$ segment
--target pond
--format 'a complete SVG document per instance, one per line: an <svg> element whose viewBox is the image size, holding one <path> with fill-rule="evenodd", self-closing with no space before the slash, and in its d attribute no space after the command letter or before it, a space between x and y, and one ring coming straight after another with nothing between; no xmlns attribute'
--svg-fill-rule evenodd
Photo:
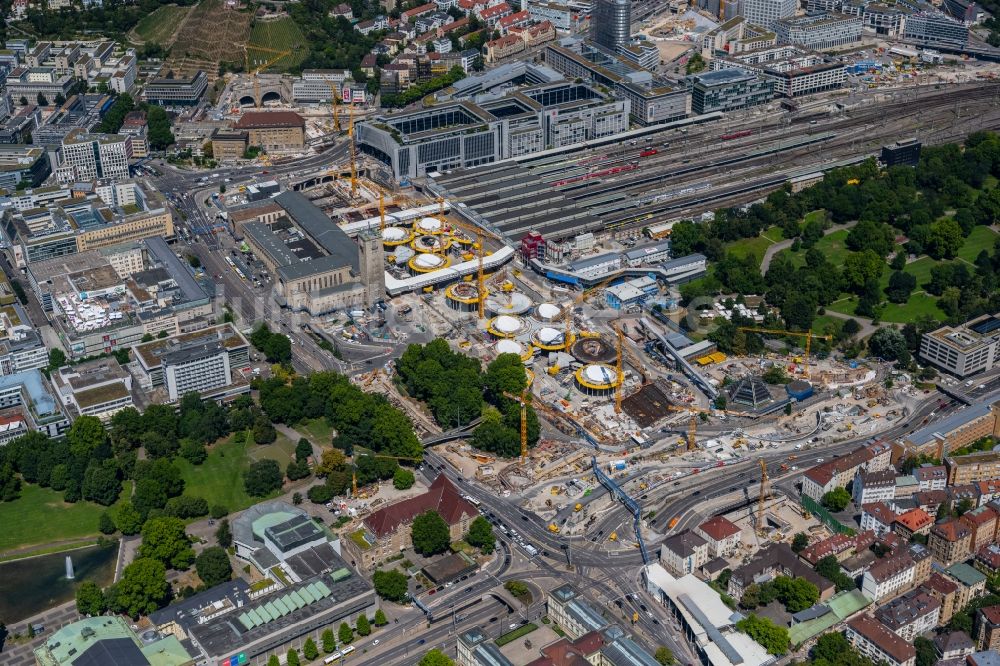
<svg viewBox="0 0 1000 666"><path fill-rule="evenodd" d="M46 609L74 599L77 586L84 580L91 580L104 587L112 582L118 549L116 543L105 547L92 546L71 551L0 563L0 616L8 625L39 613ZM65 559L68 554L72 558L75 574L74 580L67 580L65 576Z"/></svg>

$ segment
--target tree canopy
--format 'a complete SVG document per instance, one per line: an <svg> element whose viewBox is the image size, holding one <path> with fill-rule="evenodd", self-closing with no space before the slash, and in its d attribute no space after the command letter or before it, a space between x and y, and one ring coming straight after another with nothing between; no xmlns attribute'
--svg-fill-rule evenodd
<svg viewBox="0 0 1000 666"><path fill-rule="evenodd" d="M437 511L429 510L415 517L412 525L411 534L414 549L419 553L426 556L434 555L445 551L450 545L450 532L447 524Z"/></svg>
<svg viewBox="0 0 1000 666"><path fill-rule="evenodd" d="M739 621L736 626L741 631L747 634L763 647L770 654L777 656L785 655L790 647L790 641L787 629L773 623L770 619L751 614Z"/></svg>
<svg viewBox="0 0 1000 666"><path fill-rule="evenodd" d="M210 546L204 550L196 557L195 564L197 573L206 586L210 587L229 580L233 574L228 554L223 548L216 546Z"/></svg>

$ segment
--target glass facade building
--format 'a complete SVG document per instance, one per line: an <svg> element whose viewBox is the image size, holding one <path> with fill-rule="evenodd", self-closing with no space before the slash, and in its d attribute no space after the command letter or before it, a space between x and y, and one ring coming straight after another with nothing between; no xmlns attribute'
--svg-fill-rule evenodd
<svg viewBox="0 0 1000 666"><path fill-rule="evenodd" d="M591 37L592 41L614 53L621 47L627 45L630 40L631 4L629 0L595 0L592 6L591 31Z"/></svg>

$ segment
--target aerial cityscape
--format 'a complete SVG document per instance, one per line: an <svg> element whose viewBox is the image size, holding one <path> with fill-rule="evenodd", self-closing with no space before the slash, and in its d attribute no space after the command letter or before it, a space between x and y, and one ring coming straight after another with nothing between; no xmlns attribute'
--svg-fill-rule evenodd
<svg viewBox="0 0 1000 666"><path fill-rule="evenodd" d="M0 663L4 666L670 666L1000 666L1000 17L998 0L82 0L0 0L0 568Z"/></svg>

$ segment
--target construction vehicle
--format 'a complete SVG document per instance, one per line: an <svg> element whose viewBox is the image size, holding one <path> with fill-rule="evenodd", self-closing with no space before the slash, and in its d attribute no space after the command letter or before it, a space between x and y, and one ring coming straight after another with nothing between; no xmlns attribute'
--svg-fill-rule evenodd
<svg viewBox="0 0 1000 666"><path fill-rule="evenodd" d="M648 488L648 484L645 482L640 482L639 486L640 490L647 490Z"/></svg>
<svg viewBox="0 0 1000 666"><path fill-rule="evenodd" d="M780 471L784 472L789 470L789 466L785 463L782 463L779 467Z"/></svg>
<svg viewBox="0 0 1000 666"><path fill-rule="evenodd" d="M550 523L548 527L549 531L554 534L558 534L560 530L560 528L554 523Z"/></svg>
<svg viewBox="0 0 1000 666"><path fill-rule="evenodd" d="M613 531L609 536L609 541L616 542L618 538L617 532Z"/></svg>
<svg viewBox="0 0 1000 666"><path fill-rule="evenodd" d="M667 527L668 529L672 529L677 525L679 521L679 517L673 517L669 522Z"/></svg>
<svg viewBox="0 0 1000 666"><path fill-rule="evenodd" d="M639 614L636 610L635 612L633 612L632 621L633 625L639 621Z"/></svg>
<svg viewBox="0 0 1000 666"><path fill-rule="evenodd" d="M790 336L803 337L806 339L803 359L804 377L809 380L810 375L809 362L811 343L812 338L819 338L829 341L833 339L831 335L814 334L811 330L804 332L798 332L781 329L764 329L749 327L739 327L739 330L761 334L786 335Z"/></svg>
<svg viewBox="0 0 1000 666"><path fill-rule="evenodd" d="M560 371L560 367L558 364L554 364L548 367L546 372L551 376L556 376Z"/></svg>
<svg viewBox="0 0 1000 666"><path fill-rule="evenodd" d="M582 510L583 506L581 503L576 503L574 507L574 512L579 512Z"/></svg>
<svg viewBox="0 0 1000 666"><path fill-rule="evenodd" d="M561 491L559 486L552 486L550 489L550 494L555 496L559 495Z"/></svg>

